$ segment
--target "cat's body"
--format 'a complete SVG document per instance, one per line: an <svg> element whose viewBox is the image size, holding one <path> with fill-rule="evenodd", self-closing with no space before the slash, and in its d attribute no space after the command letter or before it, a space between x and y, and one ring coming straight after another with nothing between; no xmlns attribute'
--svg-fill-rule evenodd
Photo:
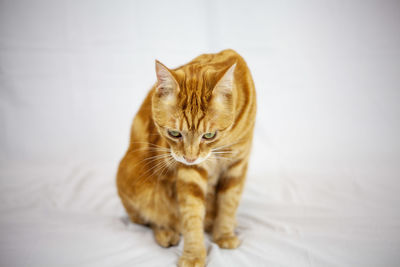
<svg viewBox="0 0 400 267"><path fill-rule="evenodd" d="M133 121L129 147L120 164L117 177L118 191L124 206L133 222L150 225L153 229L156 241L162 246L166 247L179 243L181 233L184 239L184 250L179 262L179 266L203 266L205 261L204 229L212 233L213 239L221 248L235 248L240 244L234 232L236 211L244 184L255 119L256 105L254 85L245 61L234 50L225 50L217 54L205 54L174 70L169 70L159 62L155 63L158 81L149 93Z"/></svg>

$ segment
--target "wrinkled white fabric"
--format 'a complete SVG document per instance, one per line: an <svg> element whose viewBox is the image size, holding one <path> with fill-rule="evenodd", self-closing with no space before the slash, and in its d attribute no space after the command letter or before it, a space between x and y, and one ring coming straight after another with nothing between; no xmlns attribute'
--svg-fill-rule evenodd
<svg viewBox="0 0 400 267"><path fill-rule="evenodd" d="M209 266L396 266L399 261L400 231L400 218L398 214L396 181L391 188L388 184L378 182L373 179L362 182L355 177L333 177L328 174L297 173L267 173L249 176L244 194L238 213L238 233L242 243L237 250L224 250L207 240ZM0 219L0 249L2 266L174 266L182 249L182 242L176 247L165 249L157 245L149 228L130 223L121 205L116 192L114 177L115 165L70 164L66 166L2 166L1 174L0 209L2 215Z"/></svg>
<svg viewBox="0 0 400 267"><path fill-rule="evenodd" d="M215 52L227 48L234 48L246 59L254 77L259 101L253 151L247 183L237 216L237 232L243 244L236 250L220 250L207 236L208 266L381 267L396 267L400 265L400 140L400 26L400 4L396 1L227 1L27 1L0 1L0 266L175 266L182 249L182 242L176 247L165 249L156 244L150 229L130 223L116 193L115 176L118 163L126 148L132 118L155 80L154 58L173 68L204 52Z"/></svg>

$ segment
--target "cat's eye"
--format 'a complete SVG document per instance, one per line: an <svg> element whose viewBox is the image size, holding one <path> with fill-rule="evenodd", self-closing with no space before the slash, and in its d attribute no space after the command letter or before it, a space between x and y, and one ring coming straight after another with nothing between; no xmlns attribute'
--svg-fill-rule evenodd
<svg viewBox="0 0 400 267"><path fill-rule="evenodd" d="M168 133L171 137L175 138L179 138L182 137L181 133L179 131L169 130L168 129Z"/></svg>
<svg viewBox="0 0 400 267"><path fill-rule="evenodd" d="M203 139L210 140L212 139L216 136L216 132L208 132L210 133L206 133L203 135Z"/></svg>

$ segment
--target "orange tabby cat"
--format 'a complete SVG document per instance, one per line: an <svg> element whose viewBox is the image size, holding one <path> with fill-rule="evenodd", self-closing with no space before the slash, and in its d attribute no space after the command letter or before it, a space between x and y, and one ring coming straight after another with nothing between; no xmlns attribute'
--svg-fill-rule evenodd
<svg viewBox="0 0 400 267"><path fill-rule="evenodd" d="M252 139L256 110L256 97L253 81L249 70L243 58L233 50L225 50L216 54L203 54L186 64L172 71L156 60L157 82L149 93L133 121L129 147L120 164L117 176L118 191L123 204L133 222L151 226L154 232L155 240L164 247L178 244L182 233L184 241L184 249L179 261L179 266L204 266L206 255L204 240L204 229L212 233L213 241L223 248L234 249L241 243L235 234L235 215L244 185Z"/></svg>

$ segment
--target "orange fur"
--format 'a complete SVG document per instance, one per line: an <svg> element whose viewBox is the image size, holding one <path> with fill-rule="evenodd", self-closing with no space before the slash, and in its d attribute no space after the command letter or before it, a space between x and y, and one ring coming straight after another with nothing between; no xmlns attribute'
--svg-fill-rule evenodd
<svg viewBox="0 0 400 267"><path fill-rule="evenodd" d="M157 82L150 91L133 121L129 147L120 164L117 176L117 188L123 204L132 221L136 223L150 225L154 232L155 239L161 246L166 247L177 244L182 233L184 241L184 249L178 266L204 266L206 254L204 243L204 229L211 232L214 241L222 248L236 248L240 243L234 232L236 211L244 185L255 120L256 106L256 98L254 86L250 72L243 58L232 50L225 50L216 54L202 54L184 66L170 70L157 61L156 66ZM215 137L205 138L216 132Z"/></svg>

